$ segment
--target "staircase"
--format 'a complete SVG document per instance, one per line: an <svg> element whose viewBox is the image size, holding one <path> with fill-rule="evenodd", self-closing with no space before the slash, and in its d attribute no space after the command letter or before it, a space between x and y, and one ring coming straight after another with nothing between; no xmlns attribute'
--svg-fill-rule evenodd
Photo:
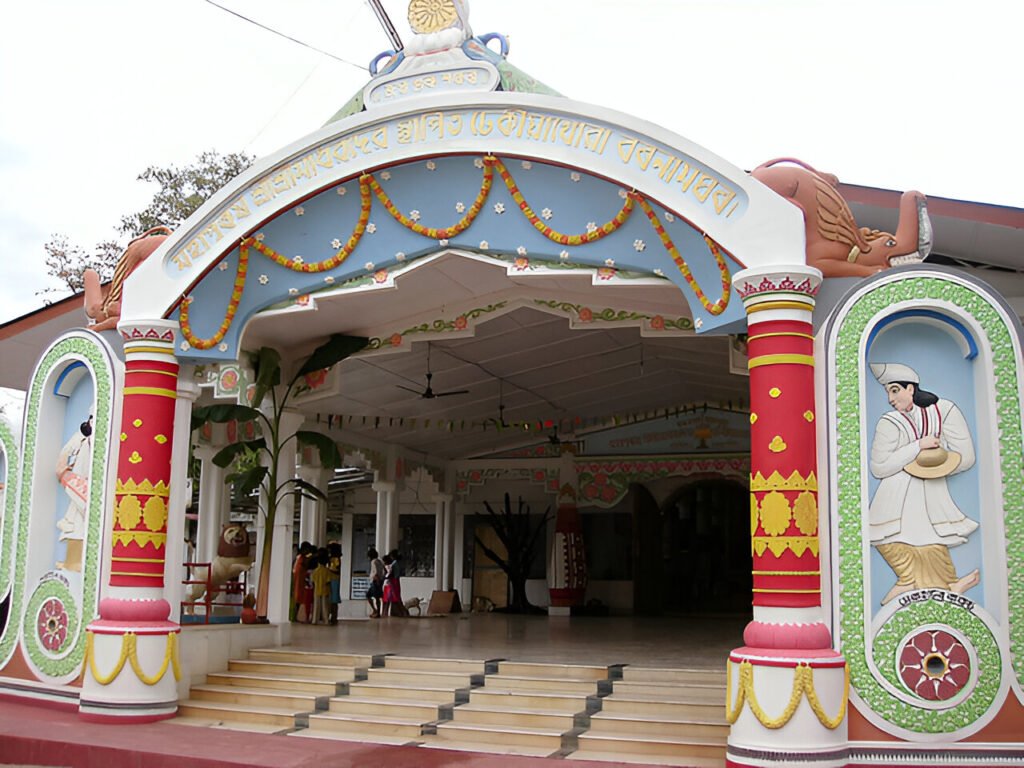
<svg viewBox="0 0 1024 768"><path fill-rule="evenodd" d="M623 679L614 681L612 693L601 700L601 710L590 717L590 729L578 737L579 748L567 759L612 760L623 763L633 762L693 766L697 768L724 768L729 727L724 717L726 676L724 671L644 668L628 666L623 669Z"/></svg>
<svg viewBox="0 0 1024 768"><path fill-rule="evenodd" d="M286 732L306 726L309 713L326 707L328 700L338 692L339 687L366 676L366 669L373 664L373 656L297 651L286 649L253 649L246 660L229 660L228 671L208 674L206 684L191 686L189 699L180 702L175 723L229 728L261 732Z"/></svg>
<svg viewBox="0 0 1024 768"><path fill-rule="evenodd" d="M598 696L610 690L609 667L513 662L501 661L496 674L487 674L483 687L470 690L468 702L453 708L450 721L437 723L435 738L427 739L424 746L482 752L539 756L558 754L574 749L576 735L586 726L588 713L598 707Z"/></svg>
<svg viewBox="0 0 1024 768"><path fill-rule="evenodd" d="M432 732L438 720L450 717L454 704L468 700L470 688L481 684L488 669L487 661L479 661L386 656L383 667L369 668L366 680L350 683L345 694L330 698L327 712L311 714L308 720L309 730L301 734L308 737L333 738L391 744L404 744L421 741L421 734Z"/></svg>
<svg viewBox="0 0 1024 768"><path fill-rule="evenodd" d="M409 745L452 750L601 761L714 768L724 768L728 728L724 715L725 671L418 658L295 651L283 648L250 651L247 660L231 660L227 672L208 674L206 684L191 687L190 698L179 703L178 723L276 733L312 738Z"/></svg>

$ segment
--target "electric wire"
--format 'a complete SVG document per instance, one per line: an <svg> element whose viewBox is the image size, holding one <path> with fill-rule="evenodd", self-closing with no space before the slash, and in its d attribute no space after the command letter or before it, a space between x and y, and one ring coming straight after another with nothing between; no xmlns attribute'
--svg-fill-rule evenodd
<svg viewBox="0 0 1024 768"><path fill-rule="evenodd" d="M203 0L207 3L228 13L265 30L316 52L345 64L355 67L365 72L366 67L338 56L297 39L220 4L211 0Z"/></svg>

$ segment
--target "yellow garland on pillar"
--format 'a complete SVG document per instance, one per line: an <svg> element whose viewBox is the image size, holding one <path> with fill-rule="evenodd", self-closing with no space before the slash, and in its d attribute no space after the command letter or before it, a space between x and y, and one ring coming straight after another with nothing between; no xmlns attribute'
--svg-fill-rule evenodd
<svg viewBox="0 0 1024 768"><path fill-rule="evenodd" d="M769 729L779 729L788 723L796 711L805 692L808 703L820 723L829 730L833 730L839 726L845 718L849 694L849 666L844 666L844 688L840 710L834 718L830 718L825 712L814 686L813 669L805 663L798 664L794 670L794 679L790 699L781 715L773 719L762 709L757 700L753 680L753 664L749 661L745 660L739 663L740 671L738 694L735 709L732 704L732 663L727 663L727 689L726 712L727 721L731 725L735 723L742 711L744 704L748 703L752 713L763 726Z"/></svg>
<svg viewBox="0 0 1024 768"><path fill-rule="evenodd" d="M83 667L87 665L95 681L101 685L108 685L118 677L127 661L138 678L146 685L153 686L160 682L165 675L169 665L171 666L176 682L181 677L178 653L177 632L167 633L167 640L163 662L155 675L151 676L145 674L140 665L137 654L137 634L130 632L123 634L120 656L113 670L107 675L100 674L97 669L94 648L94 633L87 631L85 655L83 661Z"/></svg>

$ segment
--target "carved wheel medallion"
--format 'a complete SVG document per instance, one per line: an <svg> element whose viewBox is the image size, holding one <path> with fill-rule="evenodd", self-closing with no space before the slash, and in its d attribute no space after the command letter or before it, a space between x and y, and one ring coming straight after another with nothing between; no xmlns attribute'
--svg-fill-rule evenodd
<svg viewBox="0 0 1024 768"><path fill-rule="evenodd" d="M450 0L412 0L408 7L408 20L412 30L418 34L428 34L438 32L453 26L458 22L458 15L454 3Z"/></svg>
<svg viewBox="0 0 1024 768"><path fill-rule="evenodd" d="M957 695L971 678L971 659L966 647L950 633L942 630L931 629L922 631L908 638L901 649L898 664L900 678L909 690L922 698L932 701L945 701Z"/></svg>

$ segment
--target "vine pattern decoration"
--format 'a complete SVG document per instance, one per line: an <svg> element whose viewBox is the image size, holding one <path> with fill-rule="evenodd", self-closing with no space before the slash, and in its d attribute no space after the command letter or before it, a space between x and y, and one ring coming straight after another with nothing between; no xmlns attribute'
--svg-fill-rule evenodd
<svg viewBox="0 0 1024 768"><path fill-rule="evenodd" d="M1024 452L1022 448L1017 352L1005 320L988 298L974 287L937 276L912 276L912 272L898 279L889 278L857 298L849 307L836 336L834 359L836 382L835 433L839 529L837 563L841 575L838 600L842 650L852 669L852 685L859 698L879 717L894 726L918 733L963 733L991 711L1002 684L1002 650L992 631L980 617L959 607L931 602L915 603L895 613L870 639L865 610L866 593L862 517L865 504L860 447L861 414L860 345L873 320L888 308L907 301L938 301L970 314L988 339L994 378L999 455L1008 573L1024 570ZM968 697L939 712L893 694L904 689L896 671L896 655L901 639L915 627L928 623L953 627L970 641L979 657L978 682ZM1019 685L1024 675L1024 584L1012 578L1008 582L1010 659Z"/></svg>
<svg viewBox="0 0 1024 768"><path fill-rule="evenodd" d="M108 685L118 677L127 662L139 680L146 685L153 686L159 683L164 677L169 667L172 669L175 681L180 680L181 674L179 658L177 632L169 632L166 636L165 654L161 665L154 675L149 675L143 670L138 658L138 637L133 631L123 634L119 658L114 667L108 674L103 674L97 669L94 645L94 633L87 631L85 657L83 661L83 668L87 668L96 682L103 686Z"/></svg>
<svg viewBox="0 0 1024 768"><path fill-rule="evenodd" d="M480 188L472 205L455 224L441 228L424 226L402 214L373 174L365 173L359 177L360 215L349 238L333 256L318 262L307 263L300 257L289 258L265 244L261 233L243 238L239 244L239 258L232 292L222 322L210 337L199 337L193 329L189 309L193 297L187 296L181 300L179 320L182 335L185 340L184 349L208 350L221 343L233 324L244 292L249 263L249 250L255 250L278 265L298 273L319 273L331 270L341 265L357 247L367 230L374 196L379 200L390 216L402 226L417 234L446 244L449 239L469 229L485 205L493 187L493 173L497 170L514 201L524 216L540 234L558 245L578 246L595 242L619 230L629 219L637 204L641 207L688 285L708 314L718 316L727 309L731 292L731 275L721 247L705 234L704 239L718 267L721 277L721 295L713 302L707 297L649 202L635 190L629 191L621 208L612 219L581 234L566 234L549 227L536 213L526 200L507 167L496 156L488 155L482 159L483 175Z"/></svg>
<svg viewBox="0 0 1024 768"><path fill-rule="evenodd" d="M842 700L839 711L834 717L830 717L825 711L814 686L814 669L804 662L795 665L794 670L793 685L788 703L782 713L776 717L770 716L761 706L756 697L753 675L753 664L748 660L741 660L739 664L739 681L735 707L732 701L732 689L733 663L727 664L727 685L726 716L729 725L734 724L739 717L745 705L749 706L751 712L763 727L774 730L781 728L790 721L805 695L810 707L820 723L829 730L834 730L845 720L849 696L850 674L848 665L844 665L844 686Z"/></svg>

